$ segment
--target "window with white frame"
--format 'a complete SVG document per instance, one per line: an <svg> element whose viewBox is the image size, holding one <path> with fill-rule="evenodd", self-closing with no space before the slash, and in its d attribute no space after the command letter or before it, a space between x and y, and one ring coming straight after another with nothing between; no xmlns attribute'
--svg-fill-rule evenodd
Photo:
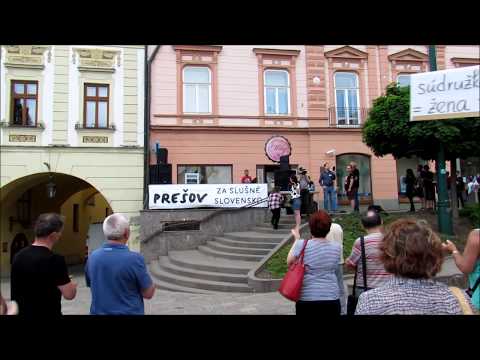
<svg viewBox="0 0 480 360"><path fill-rule="evenodd" d="M183 70L183 109L184 113L211 113L212 106L211 101L211 91L212 87L211 78L211 72L208 67L198 66L186 66Z"/></svg>
<svg viewBox="0 0 480 360"><path fill-rule="evenodd" d="M288 71L284 70L265 70L264 75L264 87L265 109L265 113L269 115L286 115L290 114L290 80Z"/></svg>
<svg viewBox="0 0 480 360"><path fill-rule="evenodd" d="M400 87L410 86L410 75L408 74L399 74L397 77L397 85Z"/></svg>
<svg viewBox="0 0 480 360"><path fill-rule="evenodd" d="M359 116L359 96L358 75L352 72L336 72L334 81L335 87L336 114L337 118L337 125L358 125L360 121Z"/></svg>

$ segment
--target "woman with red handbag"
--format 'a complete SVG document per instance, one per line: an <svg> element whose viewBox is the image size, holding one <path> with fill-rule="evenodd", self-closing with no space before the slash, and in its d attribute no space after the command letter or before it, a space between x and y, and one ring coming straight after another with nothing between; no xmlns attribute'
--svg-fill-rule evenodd
<svg viewBox="0 0 480 360"><path fill-rule="evenodd" d="M320 315L340 315L341 311L339 283L336 272L341 255L341 248L340 244L334 241L325 239L328 233L329 233L332 221L327 212L320 210L310 216L309 225L312 238L307 240L301 240L298 227L291 229L295 239L295 242L287 258L287 263L290 269L285 277L284 282L288 279L291 272L296 270L295 268L303 265L303 280L298 296L288 297L292 300L296 301L296 315L307 315L311 314ZM288 284L282 284L280 291L285 297L284 290ZM302 280L296 277L296 280Z"/></svg>

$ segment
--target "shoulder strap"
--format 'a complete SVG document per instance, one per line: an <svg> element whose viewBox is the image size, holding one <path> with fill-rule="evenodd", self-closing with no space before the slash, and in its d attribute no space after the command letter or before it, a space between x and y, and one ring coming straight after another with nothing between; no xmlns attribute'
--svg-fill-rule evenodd
<svg viewBox="0 0 480 360"><path fill-rule="evenodd" d="M463 315L473 315L473 312L465 297L463 292L460 288L456 287L449 287L449 288L452 293L457 299L460 305Z"/></svg>
<svg viewBox="0 0 480 360"><path fill-rule="evenodd" d="M304 254L305 250L308 240L309 239L305 239L304 242L302 249L299 255L299 260L302 264L303 262Z"/></svg>
<svg viewBox="0 0 480 360"><path fill-rule="evenodd" d="M477 288L480 284L480 275L479 275L474 285L472 286L474 287L469 288L468 291L472 294L474 293Z"/></svg>
<svg viewBox="0 0 480 360"><path fill-rule="evenodd" d="M362 262L362 269L364 288L366 292L367 289L367 283L366 264L365 245L364 240L364 236L361 236L360 240L361 244Z"/></svg>

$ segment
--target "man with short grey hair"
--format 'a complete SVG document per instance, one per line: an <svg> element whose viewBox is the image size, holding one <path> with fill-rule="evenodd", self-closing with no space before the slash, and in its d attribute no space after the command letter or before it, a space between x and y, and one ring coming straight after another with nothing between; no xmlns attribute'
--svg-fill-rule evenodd
<svg viewBox="0 0 480 360"><path fill-rule="evenodd" d="M129 250L126 244L130 236L130 229L128 217L117 213L111 215L104 220L103 227L104 234L107 241L102 247L92 252L87 262L85 274L87 286L91 288L92 298L90 314L95 315L144 315L144 304L143 299L152 299L155 289L151 278L147 271L143 256Z"/></svg>

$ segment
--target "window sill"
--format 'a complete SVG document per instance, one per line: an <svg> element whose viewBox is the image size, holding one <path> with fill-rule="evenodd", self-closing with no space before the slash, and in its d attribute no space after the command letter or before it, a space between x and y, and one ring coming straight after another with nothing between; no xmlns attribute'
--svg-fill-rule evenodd
<svg viewBox="0 0 480 360"><path fill-rule="evenodd" d="M75 127L76 130L79 131L105 131L114 132L116 129L114 125L113 125L109 127L88 127L78 126L78 123Z"/></svg>
<svg viewBox="0 0 480 360"><path fill-rule="evenodd" d="M42 131L44 130L44 126L42 124L38 124L35 126L27 126L15 124L12 124L0 123L0 127L10 129L16 129L29 130L27 129L34 130Z"/></svg>

